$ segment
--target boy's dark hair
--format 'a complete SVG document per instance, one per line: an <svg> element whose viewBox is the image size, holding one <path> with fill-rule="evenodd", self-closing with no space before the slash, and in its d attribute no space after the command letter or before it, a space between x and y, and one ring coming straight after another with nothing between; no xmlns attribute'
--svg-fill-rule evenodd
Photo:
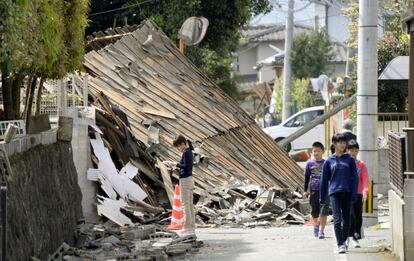
<svg viewBox="0 0 414 261"><path fill-rule="evenodd" d="M358 142L354 140L351 140L348 142L347 149L358 149L359 151L359 146Z"/></svg>
<svg viewBox="0 0 414 261"><path fill-rule="evenodd" d="M336 133L332 138L332 143L334 144L341 141L347 142L347 140L343 133Z"/></svg>
<svg viewBox="0 0 414 261"><path fill-rule="evenodd" d="M186 139L183 135L179 135L173 142L173 146L176 147L177 147L181 144L187 144L185 145L189 144L188 145L191 150L195 150L194 149L192 145L192 142L191 141Z"/></svg>
<svg viewBox="0 0 414 261"><path fill-rule="evenodd" d="M325 149L322 143L318 141L317 141L312 144L312 148L314 148L315 147L316 148L320 148L323 152Z"/></svg>

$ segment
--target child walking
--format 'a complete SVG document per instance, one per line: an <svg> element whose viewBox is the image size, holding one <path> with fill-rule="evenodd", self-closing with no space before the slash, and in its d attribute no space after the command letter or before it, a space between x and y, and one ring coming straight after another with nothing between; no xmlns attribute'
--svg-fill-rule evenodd
<svg viewBox="0 0 414 261"><path fill-rule="evenodd" d="M351 205L356 199L358 183L358 175L355 160L348 154L343 152L348 144L345 137L342 133L338 133L333 136L332 140L335 150L335 154L331 155L324 163L321 180L320 193L320 204L326 204L327 200L326 194L329 195L330 202L332 205L334 221L334 228L338 249L338 253L346 253L347 249L345 242L348 237L350 222L350 216Z"/></svg>
<svg viewBox="0 0 414 261"><path fill-rule="evenodd" d="M353 209L351 212L351 224L349 236L353 245L353 247L358 248L360 247L359 241L357 241L361 239L361 230L363 221L362 214L362 204L367 198L369 187L369 179L368 170L366 164L362 161L357 159L359 151L359 144L355 140L351 140L348 144L348 152L351 156L356 161L356 165L358 173L358 180L359 178L357 196L356 200L353 205Z"/></svg>
<svg viewBox="0 0 414 261"><path fill-rule="evenodd" d="M306 165L305 171L304 198L309 197L311 208L311 217L315 225L314 230L314 236L320 239L325 238L324 230L327 222L327 217L329 214L329 204L321 205L319 201L320 182L322 173L323 165L325 161L322 157L324 151L324 147L322 143L318 142L314 142L312 146L312 154L314 159L308 161ZM310 183L310 192L308 192L309 185Z"/></svg>

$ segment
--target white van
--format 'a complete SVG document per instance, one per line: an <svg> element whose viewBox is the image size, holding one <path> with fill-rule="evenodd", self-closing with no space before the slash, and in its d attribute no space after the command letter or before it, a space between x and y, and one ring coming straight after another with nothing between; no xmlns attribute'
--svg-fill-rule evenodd
<svg viewBox="0 0 414 261"><path fill-rule="evenodd" d="M306 124L310 122L319 116L324 114L324 106L317 106L304 109L295 114L280 124L279 125L266 128L262 130L271 137L277 142L285 138L304 126ZM300 137L285 146L286 151L294 150L307 149L312 147L313 142L318 141L325 145L325 124L323 123L318 125Z"/></svg>

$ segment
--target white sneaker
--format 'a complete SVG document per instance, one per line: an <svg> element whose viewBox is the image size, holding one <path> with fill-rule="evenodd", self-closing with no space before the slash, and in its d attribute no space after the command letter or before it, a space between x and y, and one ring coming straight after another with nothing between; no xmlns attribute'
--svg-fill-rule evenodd
<svg viewBox="0 0 414 261"><path fill-rule="evenodd" d="M354 248L360 248L361 247L358 241L359 240L353 239L352 238L352 243Z"/></svg>
<svg viewBox="0 0 414 261"><path fill-rule="evenodd" d="M345 254L347 250L345 245L342 245L338 247L338 252L337 250L338 254Z"/></svg>

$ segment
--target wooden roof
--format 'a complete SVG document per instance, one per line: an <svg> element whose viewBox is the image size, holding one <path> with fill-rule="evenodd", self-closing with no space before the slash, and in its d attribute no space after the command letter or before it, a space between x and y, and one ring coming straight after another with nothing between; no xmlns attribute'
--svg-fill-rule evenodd
<svg viewBox="0 0 414 261"><path fill-rule="evenodd" d="M140 25L133 31L104 46L95 45L86 55L84 65L91 76L89 82L90 89L95 94L102 91L114 103L127 114L133 135L143 143L147 143L148 129L147 123L152 120L158 121L153 126L159 128L159 144L151 147L163 160L180 160L180 152L172 146L173 139L181 133L194 143L195 147L199 147L208 160L208 164L202 164L194 166L194 175L198 186L207 190L219 185L226 185L232 177L242 180L249 180L260 185L288 188L297 188L303 186L303 174L299 166L269 137L265 134L249 115L187 59L166 36L152 22L146 21Z"/></svg>

